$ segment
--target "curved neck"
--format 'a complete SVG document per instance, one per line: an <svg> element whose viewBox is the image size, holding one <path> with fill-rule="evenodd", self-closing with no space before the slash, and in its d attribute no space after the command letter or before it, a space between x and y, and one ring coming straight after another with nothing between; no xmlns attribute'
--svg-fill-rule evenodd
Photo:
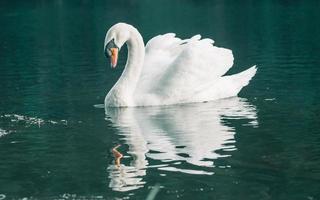
<svg viewBox="0 0 320 200"><path fill-rule="evenodd" d="M128 40L126 42L128 50L128 55L126 65L124 70L116 85L128 95L128 93L132 95L134 91L138 82L143 67L145 54L144 43L142 37L138 31L134 28L133 27L130 31L130 36Z"/></svg>

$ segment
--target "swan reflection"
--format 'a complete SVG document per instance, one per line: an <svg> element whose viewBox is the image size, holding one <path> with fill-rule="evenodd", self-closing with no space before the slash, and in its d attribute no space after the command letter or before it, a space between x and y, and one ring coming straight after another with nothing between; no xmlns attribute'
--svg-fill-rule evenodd
<svg viewBox="0 0 320 200"><path fill-rule="evenodd" d="M230 156L232 151L236 150L235 140L234 135L236 130L226 121L229 119L246 119L243 125L258 126L256 111L255 107L247 102L246 99L236 97L234 98L224 99L206 103L192 104L161 107L129 108L107 108L106 113L107 119L111 121L124 138L124 143L129 146L129 150L128 154L134 159L129 166L121 164L120 169L110 164L109 170L111 182L109 186L114 190L121 191L126 191L139 188L143 186L143 176L145 176L148 167L155 167L160 170L173 171L195 174L213 174L211 167L215 167L214 160L220 157ZM206 170L183 169L179 166L182 162L201 167ZM156 166L149 166L147 158L160 161L162 165Z"/></svg>

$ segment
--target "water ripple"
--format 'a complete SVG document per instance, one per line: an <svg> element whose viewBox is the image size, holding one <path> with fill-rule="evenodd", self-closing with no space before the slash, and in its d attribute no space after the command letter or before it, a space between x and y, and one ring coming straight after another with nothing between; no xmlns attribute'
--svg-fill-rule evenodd
<svg viewBox="0 0 320 200"><path fill-rule="evenodd" d="M0 128L0 137L2 137L12 132L13 131L7 131Z"/></svg>
<svg viewBox="0 0 320 200"><path fill-rule="evenodd" d="M233 120L242 120L242 125L257 127L258 125L256 109L244 99L238 98L230 98L211 102L204 104L194 104L160 107L108 109L106 112L106 119L113 123L115 128L119 129L119 133L123 138L124 143L128 145L129 149L126 153L134 160L129 164L123 163L118 170L114 170L114 165L109 165L109 178L111 179L109 187L117 191L126 191L136 189L140 187L144 184L143 178L149 168L154 168L163 171L179 172L189 174L213 175L216 167L223 169L228 168L224 165L215 163L217 159L230 157L237 148L235 137L235 128L229 122ZM159 160L161 164L151 165L149 167L149 162L159 163Z"/></svg>

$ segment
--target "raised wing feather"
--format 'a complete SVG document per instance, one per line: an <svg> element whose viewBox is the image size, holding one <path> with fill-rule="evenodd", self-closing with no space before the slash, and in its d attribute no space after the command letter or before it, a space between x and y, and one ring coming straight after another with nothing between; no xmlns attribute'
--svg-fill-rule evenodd
<svg viewBox="0 0 320 200"><path fill-rule="evenodd" d="M161 101L168 101L168 105L171 101L182 102L186 99L190 99L195 94L212 84L212 85L223 75L228 71L233 64L233 56L230 50L213 46L213 40L209 39L200 40L201 36L198 35L186 40L177 39L173 33L153 37L146 45L146 52L145 63L140 82L145 93L146 92L161 98Z"/></svg>
<svg viewBox="0 0 320 200"><path fill-rule="evenodd" d="M137 93L145 93L149 91L151 86L156 82L157 82L173 61L179 54L179 46L182 41L180 38L176 38L174 33L168 33L163 35L159 35L153 38L146 44L145 55L143 70L141 73L140 79L138 83L137 89Z"/></svg>

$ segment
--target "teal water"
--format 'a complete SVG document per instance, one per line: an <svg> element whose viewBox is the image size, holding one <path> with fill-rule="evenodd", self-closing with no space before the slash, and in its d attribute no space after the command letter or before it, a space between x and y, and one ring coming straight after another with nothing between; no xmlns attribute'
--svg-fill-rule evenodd
<svg viewBox="0 0 320 200"><path fill-rule="evenodd" d="M228 1L167 1L70 1L58 0L53 1L0 1L0 199L145 199L153 188L159 189L155 199L298 199L314 200L320 199L320 60L320 1ZM121 51L118 69L111 70L103 54L103 43L105 34L109 27L120 21L130 23L138 28L146 41L157 34L175 32L180 37L185 38L200 33L215 40L216 45L232 49L235 57L234 67L228 73L237 73L255 64L259 67L258 73L247 87L242 90L238 97L200 104L145 108L111 109L106 116L101 106L106 94L121 74L126 58L125 51ZM111 149L121 143L119 150L123 155L120 168L116 167Z"/></svg>

